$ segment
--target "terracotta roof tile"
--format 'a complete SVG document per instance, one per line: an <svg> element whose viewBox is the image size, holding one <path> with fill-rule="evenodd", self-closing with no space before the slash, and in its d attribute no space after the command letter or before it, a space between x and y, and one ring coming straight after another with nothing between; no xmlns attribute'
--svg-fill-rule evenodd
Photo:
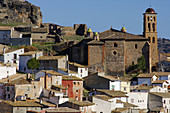
<svg viewBox="0 0 170 113"><path fill-rule="evenodd" d="M75 76L72 76L64 75L62 79L63 80L69 80L78 81L82 81L84 80Z"/></svg>
<svg viewBox="0 0 170 113"><path fill-rule="evenodd" d="M109 90L97 89L97 91L102 92L113 97L129 97L125 95L126 93L121 91L117 91Z"/></svg>
<svg viewBox="0 0 170 113"><path fill-rule="evenodd" d="M95 104L89 101L80 101L72 99L71 100L70 98L68 102L81 106L90 106Z"/></svg>
<svg viewBox="0 0 170 113"><path fill-rule="evenodd" d="M170 98L170 93L166 93L158 92L148 92L151 94L164 98Z"/></svg>
<svg viewBox="0 0 170 113"><path fill-rule="evenodd" d="M136 77L141 78L151 78L156 74L153 73L143 73L145 74L140 74ZM158 75L156 75L156 76L157 76Z"/></svg>
<svg viewBox="0 0 170 113"><path fill-rule="evenodd" d="M39 53L43 51L28 51L30 52L26 52L22 54L19 55L22 56L29 56L37 53L35 52L38 52Z"/></svg>
<svg viewBox="0 0 170 113"><path fill-rule="evenodd" d="M57 60L66 56L41 56L37 59L40 60Z"/></svg>
<svg viewBox="0 0 170 113"><path fill-rule="evenodd" d="M17 102L9 101L3 101L6 103L12 106L17 107L41 107L43 106L38 103L33 101L15 101Z"/></svg>

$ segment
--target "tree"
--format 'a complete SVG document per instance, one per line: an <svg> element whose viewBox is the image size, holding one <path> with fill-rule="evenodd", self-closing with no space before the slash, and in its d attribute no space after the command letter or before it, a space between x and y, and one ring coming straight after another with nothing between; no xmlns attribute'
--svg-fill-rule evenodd
<svg viewBox="0 0 170 113"><path fill-rule="evenodd" d="M139 71L143 70L141 71L145 71L146 67L145 64L145 60L144 56L140 57L138 60L137 68Z"/></svg>
<svg viewBox="0 0 170 113"><path fill-rule="evenodd" d="M32 58L28 60L27 64L27 68L32 70L32 73L34 69L38 69L39 68L41 64L39 63L40 62L35 59L37 58Z"/></svg>

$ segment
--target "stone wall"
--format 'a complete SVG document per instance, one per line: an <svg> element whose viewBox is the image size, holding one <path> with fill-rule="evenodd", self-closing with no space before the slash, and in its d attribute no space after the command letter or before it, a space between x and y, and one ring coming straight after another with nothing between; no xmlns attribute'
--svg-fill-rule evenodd
<svg viewBox="0 0 170 113"><path fill-rule="evenodd" d="M105 61L106 59L105 64L105 69L106 69L105 73L109 75L124 75L125 70L124 59L125 53L124 55L125 45L125 41L123 40L113 40L115 41L111 40L107 40L109 41L105 41L106 56ZM117 47L116 45L117 43Z"/></svg>
<svg viewBox="0 0 170 113"><path fill-rule="evenodd" d="M20 45L32 45L32 38L28 37L24 37L22 38L11 38L10 41L11 45L15 46Z"/></svg>
<svg viewBox="0 0 170 113"><path fill-rule="evenodd" d="M76 35L82 35L80 36L85 35L86 35L87 29L87 25L85 24L74 24L74 30L75 28Z"/></svg>

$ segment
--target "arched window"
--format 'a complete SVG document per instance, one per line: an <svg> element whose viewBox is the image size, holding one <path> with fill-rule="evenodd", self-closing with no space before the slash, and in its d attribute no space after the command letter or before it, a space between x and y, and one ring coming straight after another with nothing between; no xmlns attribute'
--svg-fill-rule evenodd
<svg viewBox="0 0 170 113"><path fill-rule="evenodd" d="M151 42L151 38L149 37L148 36L149 42L150 43Z"/></svg>
<svg viewBox="0 0 170 113"><path fill-rule="evenodd" d="M149 19L149 15L147 19L148 19L149 22L150 17Z"/></svg>
<svg viewBox="0 0 170 113"><path fill-rule="evenodd" d="M152 40L153 43L155 43L155 37L153 37Z"/></svg>
<svg viewBox="0 0 170 113"><path fill-rule="evenodd" d="M153 20L154 18L154 21L156 21L156 17L154 16Z"/></svg>
<svg viewBox="0 0 170 113"><path fill-rule="evenodd" d="M118 47L118 44L116 43L114 43L114 47Z"/></svg>
<svg viewBox="0 0 170 113"><path fill-rule="evenodd" d="M135 43L135 49L139 48L138 47L137 43L136 45Z"/></svg>
<svg viewBox="0 0 170 113"><path fill-rule="evenodd" d="M149 22L148 24L148 28L150 32L151 30L150 26L151 26Z"/></svg>
<svg viewBox="0 0 170 113"><path fill-rule="evenodd" d="M155 23L152 24L153 30L154 32L155 30Z"/></svg>

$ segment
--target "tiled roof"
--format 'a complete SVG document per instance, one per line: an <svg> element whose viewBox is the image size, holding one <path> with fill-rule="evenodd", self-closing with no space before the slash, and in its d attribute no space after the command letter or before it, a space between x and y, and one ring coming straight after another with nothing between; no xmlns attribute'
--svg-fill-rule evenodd
<svg viewBox="0 0 170 113"><path fill-rule="evenodd" d="M166 55L164 56L170 57L170 53L159 53L164 55Z"/></svg>
<svg viewBox="0 0 170 113"><path fill-rule="evenodd" d="M84 80L75 76L71 76L65 75L62 77L62 80L69 80L78 81L82 81Z"/></svg>
<svg viewBox="0 0 170 113"><path fill-rule="evenodd" d="M129 110L129 108L116 108L114 111L113 109L111 113L122 113L124 111Z"/></svg>
<svg viewBox="0 0 170 113"><path fill-rule="evenodd" d="M64 90L68 89L67 88L61 85L52 85L52 90L54 88L58 88Z"/></svg>
<svg viewBox="0 0 170 113"><path fill-rule="evenodd" d="M0 30L3 31L7 31L5 30L10 31L12 27L8 26L0 26Z"/></svg>
<svg viewBox="0 0 170 113"><path fill-rule="evenodd" d="M148 92L151 94L164 98L170 98L170 93L166 93L158 92Z"/></svg>
<svg viewBox="0 0 170 113"><path fill-rule="evenodd" d="M7 83L9 79L10 80L12 80L10 81L15 80L22 77L26 78L26 74L16 74L14 75L8 77L10 78L5 77L7 78L0 79L0 83Z"/></svg>
<svg viewBox="0 0 170 113"><path fill-rule="evenodd" d="M77 67L79 67L83 68L88 67L86 65L82 65L74 62L70 62L70 60L68 63Z"/></svg>
<svg viewBox="0 0 170 113"><path fill-rule="evenodd" d="M113 97L129 97L125 95L127 93L120 91L107 90L97 89L97 91L102 92Z"/></svg>
<svg viewBox="0 0 170 113"><path fill-rule="evenodd" d="M51 113L53 112L56 113L54 112L59 113L70 113L68 112L73 113L81 113L81 111L74 109L66 107L58 107L60 108L56 108L52 109L53 108L49 109L44 109L47 113Z"/></svg>
<svg viewBox="0 0 170 113"><path fill-rule="evenodd" d="M14 52L15 51L24 49L25 48L16 49L10 48L6 50L5 51L5 55L7 53ZM3 55L4 54L3 51L0 53L0 55Z"/></svg>
<svg viewBox="0 0 170 113"><path fill-rule="evenodd" d="M120 80L116 78L118 77L106 75L104 76L98 75L98 76L112 81L118 80Z"/></svg>
<svg viewBox="0 0 170 113"><path fill-rule="evenodd" d="M99 41L95 40L93 40L87 43L89 45L104 45L104 42Z"/></svg>
<svg viewBox="0 0 170 113"><path fill-rule="evenodd" d="M81 106L90 106L95 104L89 101L80 101L72 99L71 100L70 98L68 102Z"/></svg>
<svg viewBox="0 0 170 113"><path fill-rule="evenodd" d="M170 72L152 72L159 76L166 76L170 75Z"/></svg>
<svg viewBox="0 0 170 113"><path fill-rule="evenodd" d="M19 85L26 84L30 84L32 83L27 80L23 78L19 78L15 80L9 82L8 84Z"/></svg>
<svg viewBox="0 0 170 113"><path fill-rule="evenodd" d="M93 97L100 99L107 101L110 99L114 98L115 97L104 95L96 95Z"/></svg>
<svg viewBox="0 0 170 113"><path fill-rule="evenodd" d="M62 74L52 70L40 70L46 73L47 74L49 74L59 76L64 76Z"/></svg>
<svg viewBox="0 0 170 113"><path fill-rule="evenodd" d="M120 100L116 100L116 103L123 103L125 108L134 107L139 107L135 105L127 102L124 102Z"/></svg>
<svg viewBox="0 0 170 113"><path fill-rule="evenodd" d="M43 51L28 51L30 52L26 52L22 54L19 55L22 56L29 56L35 54L37 53L35 52L39 53Z"/></svg>
<svg viewBox="0 0 170 113"><path fill-rule="evenodd" d="M131 40L143 40L147 41L148 39L142 36L138 35L136 35L128 33L122 32L118 30L112 29L108 30L107 30L103 32L99 33L100 39L116 39Z"/></svg>
<svg viewBox="0 0 170 113"><path fill-rule="evenodd" d="M149 86L143 85L145 86L141 85L137 87L136 86L135 90L149 90L153 88L153 86Z"/></svg>
<svg viewBox="0 0 170 113"><path fill-rule="evenodd" d="M37 100L34 101L36 102L44 106L53 107L57 106L56 105L48 102L46 101L41 101L43 103L39 103L40 101L38 98Z"/></svg>
<svg viewBox="0 0 170 113"><path fill-rule="evenodd" d="M165 80L156 80L151 83L157 84L161 84L168 81Z"/></svg>
<svg viewBox="0 0 170 113"><path fill-rule="evenodd" d="M143 73L145 74L140 74L136 77L141 78L151 78L156 74L153 73ZM158 75L156 75L156 76L157 76Z"/></svg>
<svg viewBox="0 0 170 113"><path fill-rule="evenodd" d="M58 68L58 69L67 73L68 73L68 70L64 68ZM79 74L77 72L70 70L69 71L69 75L71 73L75 74Z"/></svg>
<svg viewBox="0 0 170 113"><path fill-rule="evenodd" d="M43 106L38 103L33 101L14 101L16 102L10 101L3 101L6 103L14 107L41 107Z"/></svg>
<svg viewBox="0 0 170 113"><path fill-rule="evenodd" d="M32 28L31 31L33 33L47 33L47 28Z"/></svg>
<svg viewBox="0 0 170 113"><path fill-rule="evenodd" d="M57 60L66 56L41 56L37 59L40 60Z"/></svg>

